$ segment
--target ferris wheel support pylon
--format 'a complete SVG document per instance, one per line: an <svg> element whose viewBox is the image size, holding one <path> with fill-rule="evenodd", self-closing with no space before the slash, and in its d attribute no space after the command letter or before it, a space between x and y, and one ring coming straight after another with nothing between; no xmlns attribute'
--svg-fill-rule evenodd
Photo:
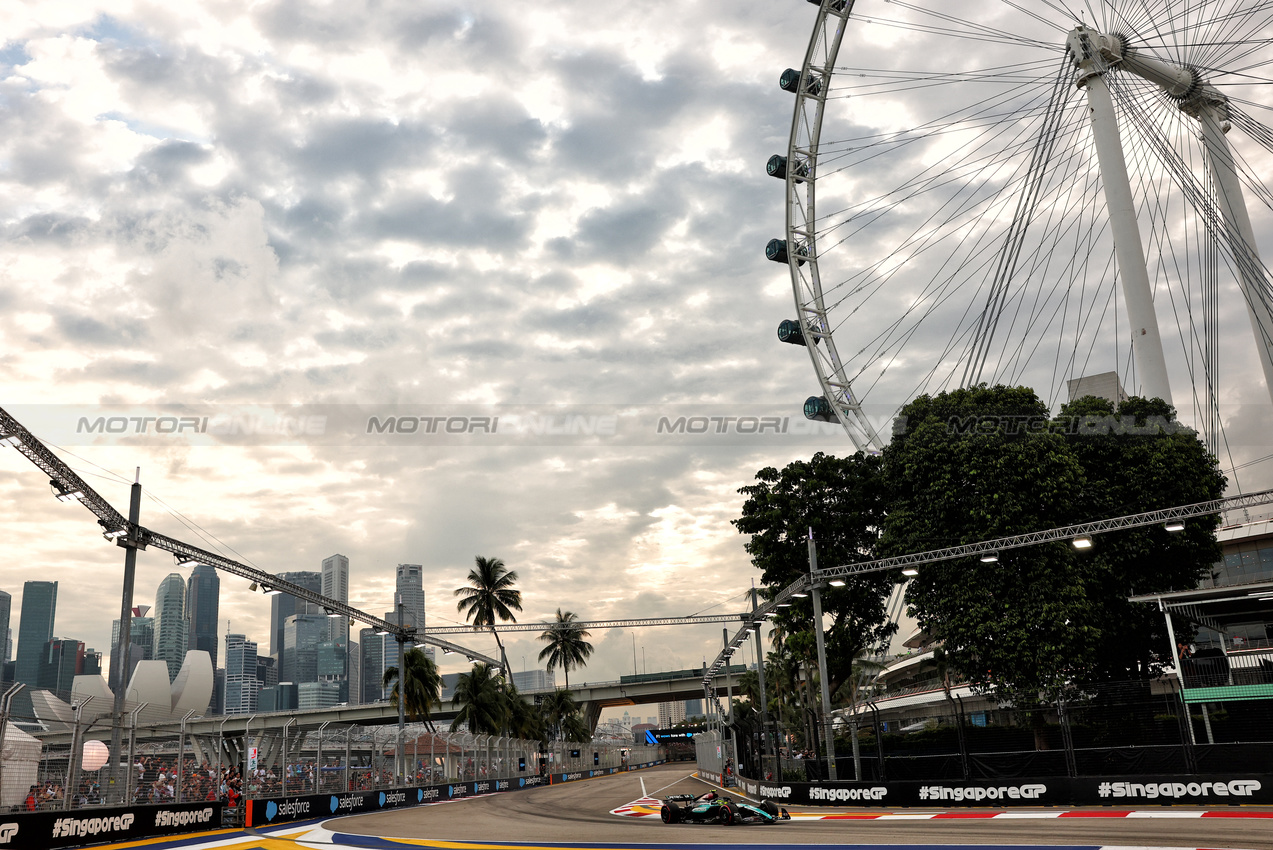
<svg viewBox="0 0 1273 850"><path fill-rule="evenodd" d="M1076 84L1086 91L1093 136L1114 244L1115 254L1132 335L1132 349L1143 394L1172 403L1171 392L1142 241L1113 101L1104 75L1110 66L1101 48L1105 37L1081 26L1070 32L1067 44L1079 73Z"/></svg>
<svg viewBox="0 0 1273 850"><path fill-rule="evenodd" d="M1156 85L1179 102L1180 109L1198 121L1208 167L1216 187L1216 198L1227 242L1253 330L1267 390L1273 400L1273 315L1268 284L1227 137L1228 101L1194 69L1170 64L1132 51L1121 37L1101 34L1081 26L1072 31L1066 43L1079 70L1078 84L1087 90L1095 143L1106 194L1125 299L1133 328L1133 348L1146 395L1156 395L1170 402L1171 396L1154 391L1159 381L1165 394L1169 389L1140 237L1110 93L1103 74L1115 65Z"/></svg>
<svg viewBox="0 0 1273 850"><path fill-rule="evenodd" d="M1223 125L1217 112L1224 105L1208 102L1196 111L1195 116L1199 121L1209 168L1218 190L1217 197L1227 236L1237 269L1239 283L1243 292L1268 392L1273 400L1273 318L1265 281L1261 273L1264 267L1258 255L1254 233Z"/></svg>

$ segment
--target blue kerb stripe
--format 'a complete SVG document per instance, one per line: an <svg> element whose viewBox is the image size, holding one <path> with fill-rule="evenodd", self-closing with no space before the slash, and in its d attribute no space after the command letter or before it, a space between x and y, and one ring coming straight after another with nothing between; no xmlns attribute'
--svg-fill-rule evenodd
<svg viewBox="0 0 1273 850"><path fill-rule="evenodd" d="M528 842L497 841L489 842L461 842L447 841L448 844L459 844L476 848L513 847L589 848L589 850L715 850L719 848L744 848L748 850L789 850L810 846L801 844L664 843ZM816 845L821 848L842 848L846 850L933 850L937 848L950 848L960 850L1102 850L1102 845L1077 845L943 844L935 843L910 845L906 844L822 844ZM334 844L387 850L412 846L385 839L370 836L336 833L331 837Z"/></svg>

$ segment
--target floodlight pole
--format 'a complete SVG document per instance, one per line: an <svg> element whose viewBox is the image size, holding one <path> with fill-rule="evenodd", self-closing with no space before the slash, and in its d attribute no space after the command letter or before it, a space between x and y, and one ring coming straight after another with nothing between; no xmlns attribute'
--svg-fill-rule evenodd
<svg viewBox="0 0 1273 850"><path fill-rule="evenodd" d="M112 715L111 748L112 767L110 779L110 791L117 790L123 764L121 748L122 727L128 686L129 658L131 647L131 618L138 546L132 530L138 528L141 500L140 469L137 468L135 482L131 485L129 515L129 534L116 538L116 543L125 548L125 557L120 616L120 632L116 657L120 669L115 672L115 688Z"/></svg>
<svg viewBox="0 0 1273 850"><path fill-rule="evenodd" d="M737 762L738 749L736 732L734 724L734 716L732 690L732 678L730 668L730 655L726 654L725 659L725 680L726 684L728 713L727 720L731 744L730 749L734 762L733 769L736 777L738 767ZM729 653L729 645L730 641L728 628L723 628L724 652Z"/></svg>
<svg viewBox="0 0 1273 850"><path fill-rule="evenodd" d="M814 620L813 624L816 642L821 701L823 737L826 744L828 763L828 778L832 781L838 780L829 692L822 609L820 595L820 584L816 581L811 581ZM816 547L812 527L808 528L808 553L811 577L817 570L817 562ZM855 779L860 781L860 760L854 759Z"/></svg>
<svg viewBox="0 0 1273 850"><path fill-rule="evenodd" d="M395 637L398 645L398 730L396 751L397 772L399 785L404 784L404 755L403 751L405 722L405 681L404 656L405 636L403 630L403 605L401 593L395 592L395 601L399 630Z"/></svg>

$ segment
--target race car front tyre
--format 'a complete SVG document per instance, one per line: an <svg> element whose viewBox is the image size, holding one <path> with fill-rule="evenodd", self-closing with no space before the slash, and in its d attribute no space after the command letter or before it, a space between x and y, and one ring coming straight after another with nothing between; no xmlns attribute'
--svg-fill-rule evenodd
<svg viewBox="0 0 1273 850"><path fill-rule="evenodd" d="M760 808L772 817L778 818L780 814L778 806L771 800L766 800L761 803Z"/></svg>
<svg viewBox="0 0 1273 850"><path fill-rule="evenodd" d="M735 813L732 807L726 804L721 807L721 824L728 826L735 824Z"/></svg>

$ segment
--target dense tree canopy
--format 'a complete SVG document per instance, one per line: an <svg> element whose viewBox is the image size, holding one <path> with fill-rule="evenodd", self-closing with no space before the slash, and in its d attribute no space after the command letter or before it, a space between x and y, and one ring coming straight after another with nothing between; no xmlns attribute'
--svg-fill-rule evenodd
<svg viewBox="0 0 1273 850"><path fill-rule="evenodd" d="M904 422L883 454L888 510L879 550L882 555L916 552L1220 497L1224 481L1194 433L1180 427L1165 403L1133 398L1118 407L1094 398L1079 399L1053 418L1030 389L985 386L918 398L903 410ZM1125 598L1132 594L1192 587L1217 554L1213 520L1194 520L1183 534L1172 535L1159 526L1100 535L1092 551L1078 552L1065 541L1003 552L994 564L974 558L925 565L909 585L907 600L924 630L943 641L949 665L970 683L1025 702L1094 680L1156 676L1169 655L1160 614L1146 606L1132 606Z"/></svg>
<svg viewBox="0 0 1273 850"><path fill-rule="evenodd" d="M769 467L757 472L756 483L739 489L745 498L740 518L733 522L741 534L751 535L744 547L762 573L762 582L772 592L808 573L808 536L810 528L816 541L819 565L825 567L871 560L885 513L884 489L880 458L860 453L843 459L817 452L810 461L796 461L779 470ZM864 649L884 644L897 627L888 618L886 604L893 585L891 576L876 574L850 580L845 587L825 589L822 600L824 612L830 621L827 633L828 683L834 692L851 677L853 659L860 657ZM812 629L812 609L809 600L799 600L779 618L784 632L800 642L799 635Z"/></svg>

